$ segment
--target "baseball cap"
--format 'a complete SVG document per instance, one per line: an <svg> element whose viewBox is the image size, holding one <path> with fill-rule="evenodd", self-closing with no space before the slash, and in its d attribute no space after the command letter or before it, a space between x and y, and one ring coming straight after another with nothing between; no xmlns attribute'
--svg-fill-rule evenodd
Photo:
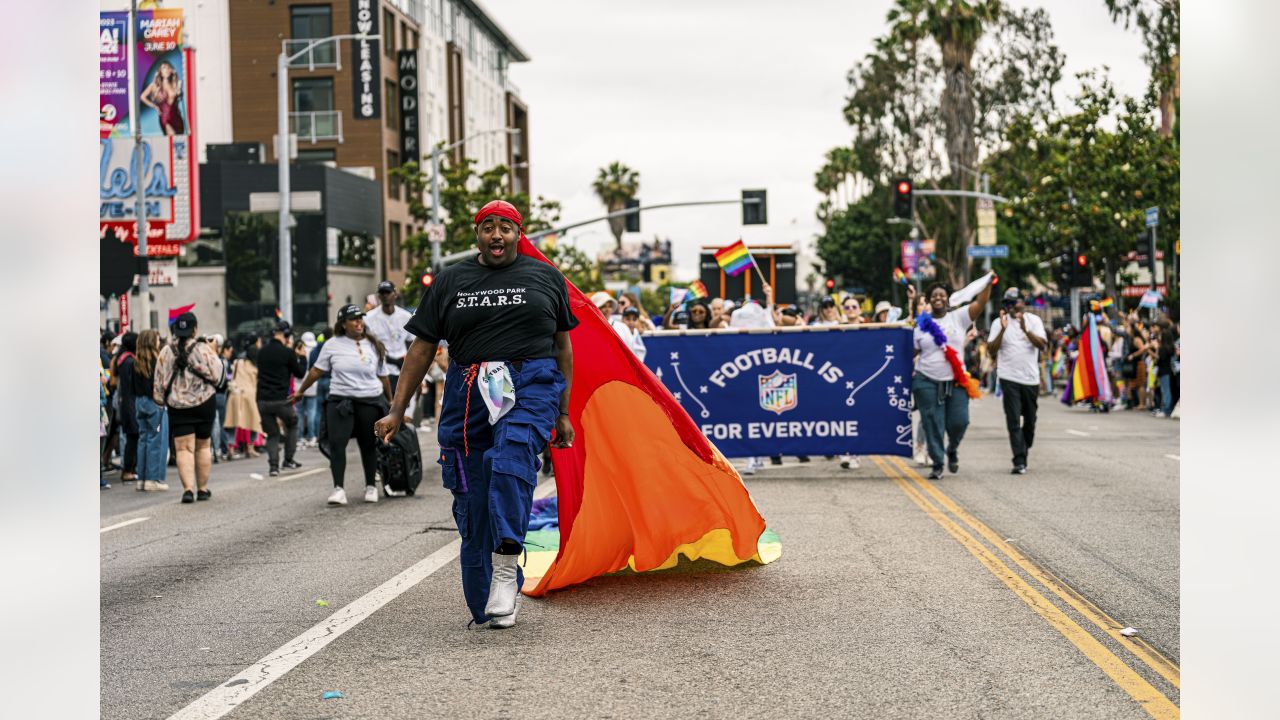
<svg viewBox="0 0 1280 720"><path fill-rule="evenodd" d="M1004 294L1004 300L1013 301L1021 300L1022 296L1020 290L1015 287L1010 287Z"/></svg>
<svg viewBox="0 0 1280 720"><path fill-rule="evenodd" d="M282 320L277 322L273 330L287 336L291 335L291 325L286 321Z"/></svg>
<svg viewBox="0 0 1280 720"><path fill-rule="evenodd" d="M823 307L834 307L836 304L835 299L829 296L824 296L821 300L820 305Z"/></svg>
<svg viewBox="0 0 1280 720"><path fill-rule="evenodd" d="M592 303L598 308L602 308L607 302L614 302L614 298L607 292L603 291L598 291L591 296Z"/></svg>
<svg viewBox="0 0 1280 720"><path fill-rule="evenodd" d="M629 306L621 313L625 317L639 317L640 312L637 308L633 306Z"/></svg>
<svg viewBox="0 0 1280 720"><path fill-rule="evenodd" d="M377 293L387 293L396 291L396 286L390 281L384 280L377 285Z"/></svg>
<svg viewBox="0 0 1280 720"><path fill-rule="evenodd" d="M192 336L196 327L197 319L193 313L189 312L185 312L178 316L174 321L172 327L172 332L175 337L182 338L188 338Z"/></svg>
<svg viewBox="0 0 1280 720"><path fill-rule="evenodd" d="M348 304L341 308L338 315L338 319L340 322L352 319L364 317L364 312L357 306L353 304Z"/></svg>

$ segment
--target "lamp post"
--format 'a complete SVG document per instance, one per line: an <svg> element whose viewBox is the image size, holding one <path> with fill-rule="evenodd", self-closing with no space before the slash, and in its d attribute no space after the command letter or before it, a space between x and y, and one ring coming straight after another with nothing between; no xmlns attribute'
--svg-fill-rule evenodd
<svg viewBox="0 0 1280 720"><path fill-rule="evenodd" d="M431 149L431 217L430 221L432 225L439 225L439 210L440 200L438 179L439 175L439 159L441 155L451 151L471 140L488 134L503 133L518 137L521 132L519 128L503 128L481 131L448 145ZM438 273L441 269L442 257L441 259L442 240L434 238L431 242L431 266L433 271Z"/></svg>
<svg viewBox="0 0 1280 720"><path fill-rule="evenodd" d="M359 33L336 35L313 40L293 54L288 54L290 40L283 40L277 63L277 102L278 128L276 148L278 171L279 212L278 219L278 284L279 302L282 318L289 323L293 323L291 230L289 226L290 212L290 173L289 164L291 149L289 128L288 95L289 63L325 43L349 39L370 40L380 39L380 35L370 35Z"/></svg>

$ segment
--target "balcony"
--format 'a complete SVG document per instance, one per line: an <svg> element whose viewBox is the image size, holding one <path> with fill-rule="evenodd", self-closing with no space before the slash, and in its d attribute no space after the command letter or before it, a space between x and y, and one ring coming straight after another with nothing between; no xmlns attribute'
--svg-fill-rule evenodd
<svg viewBox="0 0 1280 720"><path fill-rule="evenodd" d="M299 142L309 142L313 144L319 141L335 140L341 143L343 138L342 115L340 111L313 111L309 112L289 112L291 133L296 134Z"/></svg>
<svg viewBox="0 0 1280 720"><path fill-rule="evenodd" d="M318 44L289 63L289 68L306 68L311 71L320 68L335 68L341 71L340 46L337 40ZM290 56L302 50L315 40L312 39L291 39L284 42L286 56Z"/></svg>

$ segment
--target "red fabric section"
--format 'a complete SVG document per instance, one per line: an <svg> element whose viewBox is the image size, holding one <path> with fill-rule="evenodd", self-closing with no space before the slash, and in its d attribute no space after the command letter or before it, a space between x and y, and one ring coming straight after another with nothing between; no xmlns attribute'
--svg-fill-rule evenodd
<svg viewBox="0 0 1280 720"><path fill-rule="evenodd" d="M513 205L505 201L499 200L493 200L488 203L479 210L475 216L474 220L474 224L479 225L482 220L491 215L497 215L512 220L518 225L523 225L522 215L519 212ZM522 240L526 239L522 235Z"/></svg>
<svg viewBox="0 0 1280 720"><path fill-rule="evenodd" d="M662 409L684 444L704 462L712 463L716 452L695 423L656 376L632 353L587 296L566 279L571 309L580 323L570 334L575 359L569 415L576 429L582 428L582 411L596 389L609 382L624 382L640 388ZM570 449L552 449L551 454L557 486L561 541L559 554L563 555L572 537L573 524L583 503L585 458L592 438L579 436ZM552 265L522 233L518 252ZM637 428L620 423L616 431L632 438L637 437Z"/></svg>

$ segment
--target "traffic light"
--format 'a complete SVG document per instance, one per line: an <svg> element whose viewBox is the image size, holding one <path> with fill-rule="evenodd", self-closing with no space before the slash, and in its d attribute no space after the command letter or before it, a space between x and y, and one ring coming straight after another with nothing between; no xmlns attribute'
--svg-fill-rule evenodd
<svg viewBox="0 0 1280 720"><path fill-rule="evenodd" d="M421 277L421 282L424 288L429 288L433 282L434 278L432 273L428 271L423 273Z"/></svg>
<svg viewBox="0 0 1280 720"><path fill-rule="evenodd" d="M1055 282L1059 287L1060 292L1064 293L1070 288L1073 277L1073 266L1074 258L1072 253L1068 252L1063 252L1056 256L1052 262Z"/></svg>
<svg viewBox="0 0 1280 720"><path fill-rule="evenodd" d="M893 182L894 204L894 212L896 217L907 219L912 218L913 192L913 183L908 179L898 179Z"/></svg>
<svg viewBox="0 0 1280 720"><path fill-rule="evenodd" d="M829 292L834 290L836 284L834 279L828 278L825 282L825 287Z"/></svg>
<svg viewBox="0 0 1280 720"><path fill-rule="evenodd" d="M634 198L626 199L625 208L629 210L637 210L630 213L625 216L625 232L640 232L640 215L638 210L640 206L640 201Z"/></svg>
<svg viewBox="0 0 1280 720"><path fill-rule="evenodd" d="M1071 287L1091 287L1094 283L1092 267L1086 254L1082 253L1078 253L1074 255L1073 262L1071 266L1071 279L1069 283Z"/></svg>
<svg viewBox="0 0 1280 720"><path fill-rule="evenodd" d="M741 196L742 200L742 225L748 225L767 224L767 190L761 189L757 190L742 190Z"/></svg>

